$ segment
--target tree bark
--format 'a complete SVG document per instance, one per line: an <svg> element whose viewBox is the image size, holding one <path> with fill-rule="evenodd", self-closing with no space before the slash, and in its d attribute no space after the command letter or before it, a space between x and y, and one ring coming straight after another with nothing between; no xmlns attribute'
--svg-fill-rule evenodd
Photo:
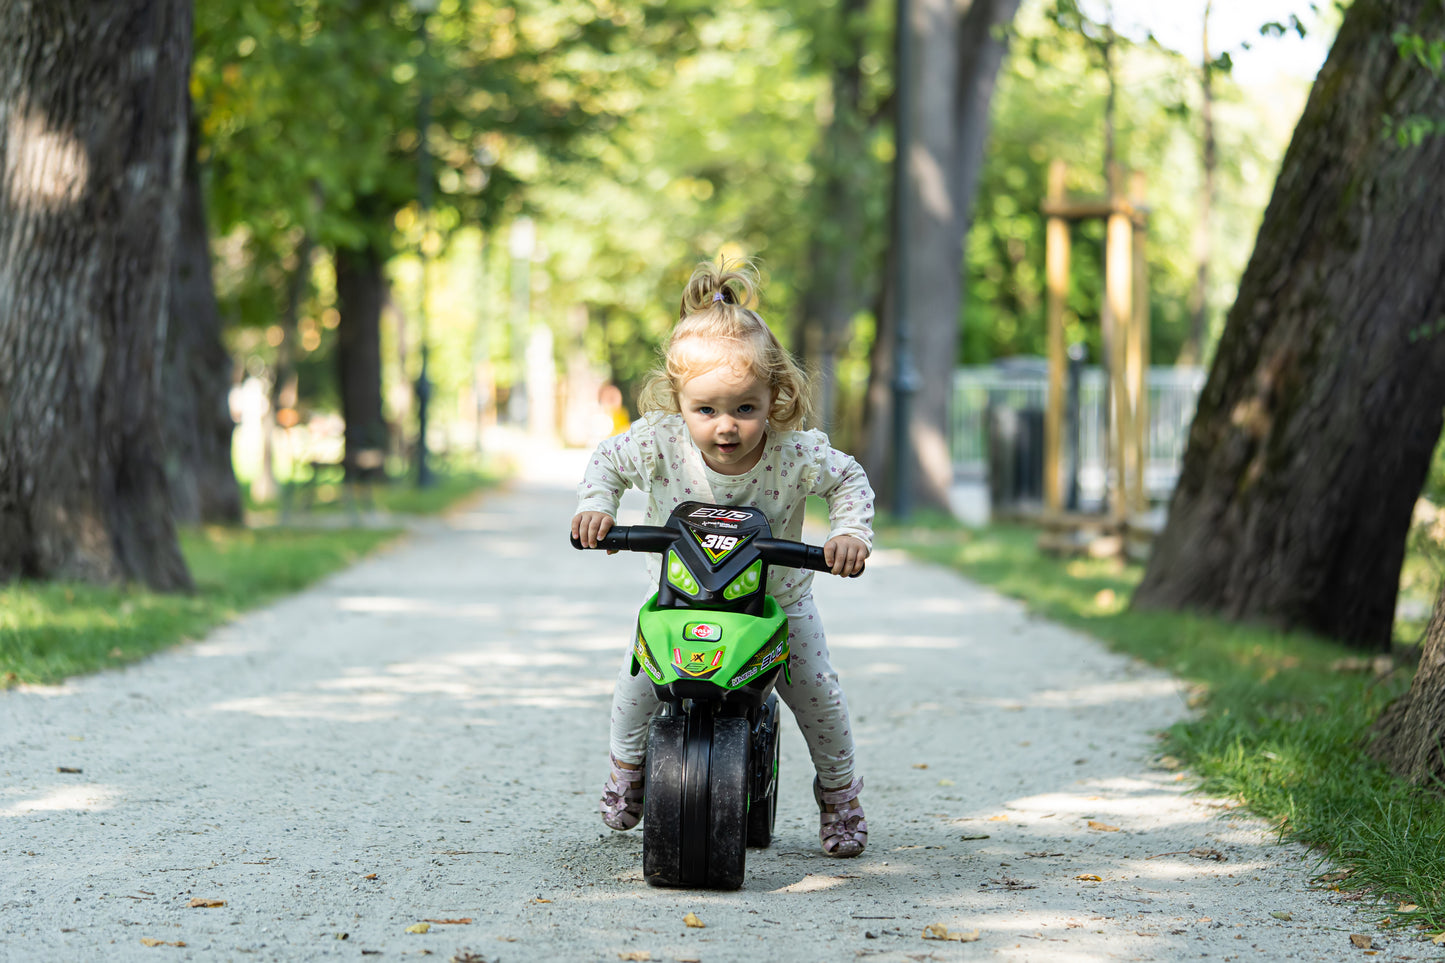
<svg viewBox="0 0 1445 963"><path fill-rule="evenodd" d="M1400 27L1433 39L1445 32L1445 11L1436 0L1359 0L1350 8L1294 134L1201 398L1169 517L1133 602L1139 608L1195 609L1333 636L1363 649L1388 648L1405 537L1445 410L1445 157L1445 137L1436 135L1408 148L1381 134L1385 117L1445 116L1445 82L1398 54L1391 35Z"/></svg>
<svg viewBox="0 0 1445 963"><path fill-rule="evenodd" d="M384 418L382 393L381 318L387 294L382 257L373 247L360 251L339 248L335 253L339 315L337 360L345 433L345 469L349 478L358 472L358 455L363 452L385 452L388 447L388 429Z"/></svg>
<svg viewBox="0 0 1445 963"><path fill-rule="evenodd" d="M175 244L186 135L186 91L191 55L191 8L187 0L17 0L0 6L0 578L75 578L94 581L139 580L160 591L191 586L171 516L164 468L159 401L170 263Z"/></svg>
<svg viewBox="0 0 1445 963"><path fill-rule="evenodd" d="M1398 775L1416 784L1435 783L1445 778L1445 585L1442 586L1424 642L1421 660L1409 691L1386 708L1374 726L1370 754L1383 762Z"/></svg>
<svg viewBox="0 0 1445 963"><path fill-rule="evenodd" d="M180 214L180 235L172 266L169 294L170 301L162 391L167 455L167 467L173 516L179 524L239 524L242 518L242 501L232 462L232 435L234 427L229 402L233 363L222 341L223 324L215 294L207 220L199 166L195 154L195 122L191 122Z"/></svg>
<svg viewBox="0 0 1445 963"><path fill-rule="evenodd" d="M832 70L832 114L824 131L817 160L819 217L808 249L809 279L802 298L801 356L815 368L819 384L818 401L820 426L832 432L837 408L836 369L838 355L847 338L852 321L866 296L865 281L859 269L864 261L861 239L867 235L867 172L866 125L862 113L862 60L866 52L866 0L843 0L835 15L839 57Z"/></svg>
<svg viewBox="0 0 1445 963"><path fill-rule="evenodd" d="M1019 0L919 0L909 28L912 32L915 63L899 68L914 70L910 143L902 145L896 163L908 182L907 227L909 256L899 276L908 289L908 327L912 356L919 378L911 409L908 439L891 439L893 401L885 387L892 378L892 365L873 364L870 374L867 450L872 458L903 443L914 505L948 511L952 476L949 427L954 369L957 365L963 294L963 244L971 219L973 197L983 159L993 87L1007 46L1000 29L1012 20ZM867 467L884 498L892 494L888 466L875 462ZM879 343L897 336L896 297L879 326Z"/></svg>

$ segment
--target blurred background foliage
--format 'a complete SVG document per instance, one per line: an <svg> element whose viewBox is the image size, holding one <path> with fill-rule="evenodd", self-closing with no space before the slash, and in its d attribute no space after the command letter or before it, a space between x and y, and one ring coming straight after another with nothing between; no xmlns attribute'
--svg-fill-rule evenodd
<svg viewBox="0 0 1445 963"><path fill-rule="evenodd" d="M193 93L212 222L218 288L240 372L265 379L284 340L294 353L300 409L336 410L334 250L371 245L385 257L392 293L382 335L388 421L409 429L423 289L440 432L478 406L503 412L531 329L549 327L561 381L581 367L622 387L627 403L674 319L680 288L695 261L722 255L756 257L766 271L764 314L786 343L797 345L804 294L811 279L810 242L835 230L839 219L814 187L828 165L841 165L861 186L863 235L855 237L865 300L839 368L845 407L860 405L888 231L892 151L892 3L831 0L439 0L429 13L404 0L216 0L198 7ZM1050 160L1065 159L1073 196L1102 196L1106 78L1089 22L1060 16L1058 3L1026 0L1013 25L1011 48L995 93L989 146L966 252L960 364L1043 352L1043 221L1038 214ZM1153 362L1174 363L1187 332L1201 166L1199 55L1121 39L1115 50L1117 157L1148 177ZM1219 163L1209 308L1216 335L1309 83L1282 79L1274 89L1241 88L1225 74L1215 76ZM1102 280L1102 223L1076 227L1069 336L1097 347ZM832 74L854 60L864 82L854 157L829 150ZM524 219L536 228L530 255L514 251L515 226ZM282 325L292 295L298 296L294 332ZM421 135L431 164L418 164Z"/></svg>

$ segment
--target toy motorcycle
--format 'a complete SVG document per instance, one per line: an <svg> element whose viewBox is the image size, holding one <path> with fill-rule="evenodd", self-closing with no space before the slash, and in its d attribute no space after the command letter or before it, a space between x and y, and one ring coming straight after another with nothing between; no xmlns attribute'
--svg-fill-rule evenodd
<svg viewBox="0 0 1445 963"><path fill-rule="evenodd" d="M772 537L768 520L759 509L688 502L677 505L664 526L615 526L596 548L663 554L659 591L640 609L633 644L632 673L645 672L663 703L649 724L643 819L643 875L649 884L737 889L742 884L747 846L769 846L776 816L778 763L778 674L788 672L788 619L776 601L764 592L770 564L829 572L822 548Z"/></svg>

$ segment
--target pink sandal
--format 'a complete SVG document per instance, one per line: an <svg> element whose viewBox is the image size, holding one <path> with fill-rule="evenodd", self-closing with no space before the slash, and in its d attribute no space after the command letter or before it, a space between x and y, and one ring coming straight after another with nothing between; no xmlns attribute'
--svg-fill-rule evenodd
<svg viewBox="0 0 1445 963"><path fill-rule="evenodd" d="M604 823L614 830L624 831L635 827L641 820L643 812L643 786L645 775L644 769L632 770L619 765L616 759L611 757L611 772L603 792L599 807Z"/></svg>
<svg viewBox="0 0 1445 963"><path fill-rule="evenodd" d="M865 851L867 840L867 826L862 807L855 802L863 787L862 778L855 778L848 787L836 790L824 790L815 778L814 793L820 808L820 839L825 855L842 858L854 857ZM833 805L835 811L828 811L824 805Z"/></svg>

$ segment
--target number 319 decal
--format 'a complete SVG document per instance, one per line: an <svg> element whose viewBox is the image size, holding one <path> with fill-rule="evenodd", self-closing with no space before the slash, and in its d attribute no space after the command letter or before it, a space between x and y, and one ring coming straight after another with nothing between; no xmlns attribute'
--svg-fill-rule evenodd
<svg viewBox="0 0 1445 963"><path fill-rule="evenodd" d="M742 543L748 540L747 536L737 536L714 533L704 533L692 531L693 536L715 566L718 563Z"/></svg>

